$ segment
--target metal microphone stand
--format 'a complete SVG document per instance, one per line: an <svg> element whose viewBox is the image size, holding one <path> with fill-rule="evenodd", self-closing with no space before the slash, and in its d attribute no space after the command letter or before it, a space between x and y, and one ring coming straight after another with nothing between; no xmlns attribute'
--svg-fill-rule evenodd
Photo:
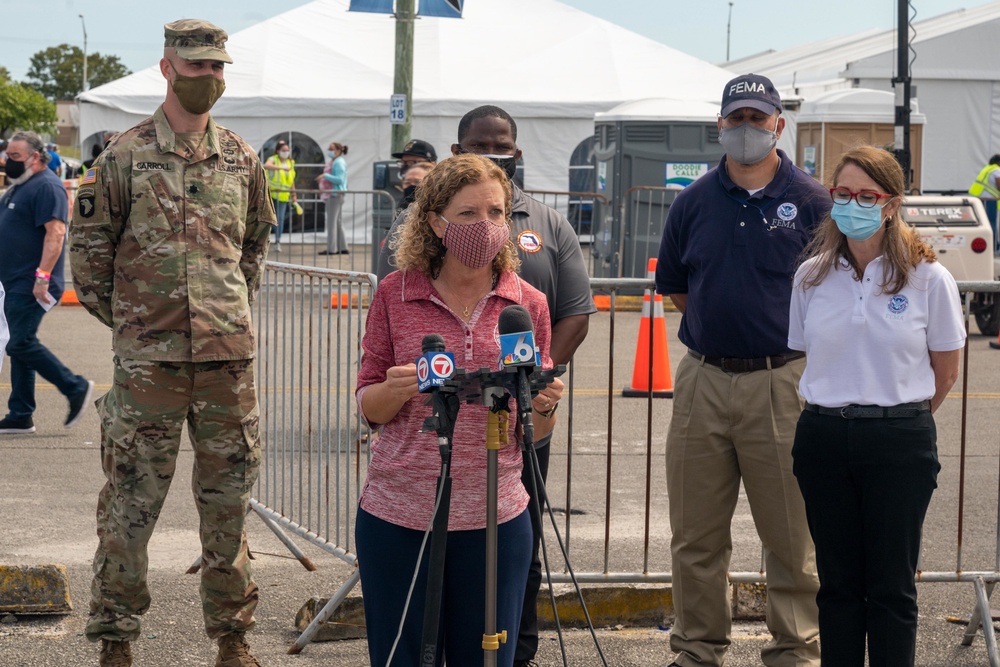
<svg viewBox="0 0 1000 667"><path fill-rule="evenodd" d="M508 446L509 418L509 394L501 387L484 387L483 399L489 410L488 415L486 437L487 467L487 522L485 540L486 573L485 604L485 627L482 644L484 651L484 667L496 667L499 644L507 642L507 630L497 631L497 614L496 610L497 588L497 525L498 503L498 455L500 448Z"/></svg>
<svg viewBox="0 0 1000 667"><path fill-rule="evenodd" d="M460 403L454 387L446 386L433 391L431 398L433 409L432 415L425 420L423 431L436 431L442 462L438 480L438 509L434 516L428 565L427 583L420 656L420 667L435 667L439 649L438 642L445 569L451 486L450 467L453 434Z"/></svg>
<svg viewBox="0 0 1000 667"><path fill-rule="evenodd" d="M458 369L444 385L457 393L459 400L469 403L480 402L489 409L486 436L487 460L487 498L486 555L485 627L483 637L484 667L496 667L499 644L507 642L507 630L497 631L496 605L497 595L497 520L498 498L498 450L508 445L509 408L510 394L505 387L514 384L524 436L528 445L533 445L533 427L531 421L531 397L556 377L565 372L565 365L546 371L535 369L529 382L527 369L523 367L494 371L483 369L472 371Z"/></svg>

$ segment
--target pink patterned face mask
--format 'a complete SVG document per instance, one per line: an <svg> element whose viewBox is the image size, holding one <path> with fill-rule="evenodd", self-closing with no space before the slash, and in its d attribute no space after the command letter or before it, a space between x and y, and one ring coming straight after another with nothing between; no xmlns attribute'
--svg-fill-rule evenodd
<svg viewBox="0 0 1000 667"><path fill-rule="evenodd" d="M489 265L502 249L509 238L509 229L506 222L495 223L487 219L474 223L464 224L451 223L441 215L440 217L447 223L443 243L448 252L463 264L471 268L478 269Z"/></svg>

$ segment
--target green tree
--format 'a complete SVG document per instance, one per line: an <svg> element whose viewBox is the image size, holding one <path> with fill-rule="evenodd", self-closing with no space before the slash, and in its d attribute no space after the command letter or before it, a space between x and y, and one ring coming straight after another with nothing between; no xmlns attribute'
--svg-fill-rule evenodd
<svg viewBox="0 0 1000 667"><path fill-rule="evenodd" d="M0 82L5 82L10 80L10 74L8 69L4 66L0 66Z"/></svg>
<svg viewBox="0 0 1000 667"><path fill-rule="evenodd" d="M32 55L26 83L50 100L72 99L82 91L83 63L83 53L79 47L63 44L41 51ZM87 55L87 77L91 87L95 87L122 77L132 72L122 64L117 56L102 56L99 52Z"/></svg>
<svg viewBox="0 0 1000 667"><path fill-rule="evenodd" d="M10 130L26 130L38 132L54 132L57 121L56 107L54 103L46 99L42 94L26 85L12 81L0 79L0 137L6 136Z"/></svg>

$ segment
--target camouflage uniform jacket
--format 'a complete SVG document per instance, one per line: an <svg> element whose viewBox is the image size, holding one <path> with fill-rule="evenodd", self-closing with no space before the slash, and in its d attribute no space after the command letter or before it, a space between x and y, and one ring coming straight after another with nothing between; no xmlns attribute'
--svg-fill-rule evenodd
<svg viewBox="0 0 1000 667"><path fill-rule="evenodd" d="M250 307L259 287L269 234L276 221L265 176L257 155L240 137L209 120L204 141L189 158L170 127L161 108L151 117L116 137L81 179L70 234L71 265L79 301L96 317L112 329L114 353L123 358L162 361L209 361L253 358L255 352Z"/></svg>

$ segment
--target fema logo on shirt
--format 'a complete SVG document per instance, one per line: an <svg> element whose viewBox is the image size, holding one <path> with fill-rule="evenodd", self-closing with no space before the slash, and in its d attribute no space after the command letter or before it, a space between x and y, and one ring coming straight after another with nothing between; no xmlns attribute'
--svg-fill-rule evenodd
<svg viewBox="0 0 1000 667"><path fill-rule="evenodd" d="M780 219L784 221L790 221L796 218L798 213L797 207L794 203L786 202L779 205L777 209L777 214Z"/></svg>
<svg viewBox="0 0 1000 667"><path fill-rule="evenodd" d="M904 320L903 313L908 308L908 298L904 295L897 295L890 297L887 308L888 308L888 312L885 316L886 319L897 320Z"/></svg>

